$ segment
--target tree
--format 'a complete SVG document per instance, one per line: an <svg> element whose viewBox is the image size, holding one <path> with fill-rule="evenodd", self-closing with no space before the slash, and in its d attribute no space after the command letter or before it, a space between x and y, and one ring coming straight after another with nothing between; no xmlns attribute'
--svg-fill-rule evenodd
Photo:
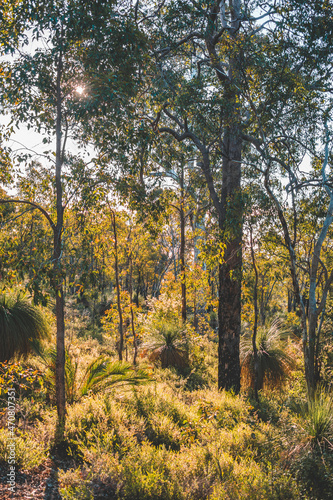
<svg viewBox="0 0 333 500"><path fill-rule="evenodd" d="M225 245L223 260L220 266L219 293L219 387L238 391L240 386L239 341L241 319L242 241L242 221L241 162L250 174L257 159L252 156L252 148L256 148L263 162L269 157L280 166L288 151L287 141L294 141L288 154L295 154L297 141L302 141L301 128L312 133L316 112L315 88L328 77L323 64L328 45L315 58L315 50L306 51L304 41L314 26L315 17L323 6L315 7L310 21L301 21L302 37L298 33L295 19L300 20L305 8L302 2L277 3L273 2L243 2L237 1L184 2L179 1L166 4L164 10L141 7L142 20L148 18L147 25L152 42L150 79L158 90L151 93L153 97L150 107L156 110L156 114L145 112L156 133L171 135L177 142L192 143L197 151L197 164L201 166L219 222L221 240ZM321 56L321 65L319 70L318 63Z"/></svg>
<svg viewBox="0 0 333 500"><path fill-rule="evenodd" d="M69 201L64 192L66 174L76 163L82 167L83 160L66 152L68 139L82 138L79 119L85 120L87 116L91 117L94 110L103 108L103 86L100 79L97 84L91 79L86 83L90 88L89 98L79 97L75 92L82 77L83 64L92 59L97 60L101 52L94 52L94 46L102 47L100 32L111 27L112 36L107 39L115 50L112 70L116 69L124 75L131 74L129 64L125 64L129 58L133 62L133 57L123 57L127 53L125 47L121 55L119 49L124 45L129 46L126 18L121 7L121 2L107 1L96 4L83 0L71 0L67 2L51 2L47 0L24 0L16 6L11 5L7 10L9 21L6 42L12 51L12 41L17 34L17 27L22 26L21 43L17 50L15 59L10 62L3 61L2 82L3 93L1 99L3 106L11 111L12 123L18 125L29 120L28 125L44 135L43 143L48 145L55 136L55 151L43 152L54 169L53 185L55 194L53 206L48 210L41 204L25 199L2 199L1 203L13 203L30 206L42 213L47 220L53 233L53 241L51 282L56 301L57 345L56 378L56 391L59 437L61 438L65 423L65 380L64 369L65 365L64 278L63 252L64 210ZM118 75L114 72L115 81L104 66L104 75L108 84L113 80L115 90L119 87ZM111 104L116 115L120 108L118 98L115 93ZM36 42L37 48L31 48L32 54L24 51L24 43ZM85 144L90 139L85 136ZM103 176L101 171L99 182ZM30 39L26 34L29 30Z"/></svg>
<svg viewBox="0 0 333 500"><path fill-rule="evenodd" d="M313 399L319 378L320 334L325 314L326 299L333 277L326 264L330 257L323 243L330 239L330 226L332 222L332 192L329 180L330 150L330 123L328 118L331 108L329 93L332 73L330 67L332 52L329 45L332 38L332 23L324 19L327 5L321 1L308 8L303 2L291 1L280 9L283 22L273 35L279 37L284 48L284 66L289 69L281 72L281 54L275 53L268 60L263 57L258 76L260 82L269 71L274 71L278 77L275 81L279 89L280 101L278 111L270 109L266 119L258 112L261 106L259 89L249 80L248 95L252 108L256 110L254 122L256 130L247 137L253 148L248 158L254 168L261 177L280 224L279 231L283 247L287 253L293 290L301 320L305 376L309 398ZM305 166L303 159L308 155L310 166ZM296 99L285 98L292 90ZM309 234L309 239L305 244L303 234ZM305 231L305 216L310 223ZM283 183L286 188L284 197Z"/></svg>
<svg viewBox="0 0 333 500"><path fill-rule="evenodd" d="M191 143L198 152L196 162L202 169L219 222L221 240L225 243L223 261L220 265L219 278L219 364L218 387L240 391L239 341L241 321L242 227L241 166L244 136L243 132L246 112L251 110L243 100L244 71L248 70L249 65L245 56L258 29L255 25L255 18L249 13L256 5L246 5L245 12L241 10L241 1L230 1L228 12L224 2L211 1L206 4L180 1L167 4L164 17L158 9L149 16L148 27L153 45L151 56L153 62L151 70L158 93L154 92L155 99L151 105L158 111L156 117L151 119L154 130L160 134L169 134L179 142ZM142 6L142 18L147 14ZM151 20L155 13L155 25Z"/></svg>
<svg viewBox="0 0 333 500"><path fill-rule="evenodd" d="M305 375L309 397L313 399L319 378L320 354L320 337L325 311L327 296L333 281L333 272L327 268L327 257L330 263L330 258L324 244L328 244L331 238L330 226L333 220L333 191L327 178L329 138L328 127L326 123L326 134L324 158L319 156L308 179L299 180L297 166L291 162L286 165L287 172L294 175L290 189L292 200L292 208L293 214L291 218L288 210L281 202L277 193L275 193L271 176L271 165L269 161L263 171L266 189L275 207L281 226L284 241L284 245L288 252L289 262L294 292L301 318ZM300 235L303 225L300 220L309 209L297 192L305 188L316 200L316 207L310 207L317 212L315 224L311 228L312 232L311 239L308 243L308 248L302 247ZM299 269L306 274L305 290L301 290ZM303 204L302 211L298 207ZM308 307L305 302L306 297L308 301ZM316 168L316 163L321 166ZM323 258L322 253L327 254Z"/></svg>
<svg viewBox="0 0 333 500"><path fill-rule="evenodd" d="M11 203L27 205L39 211L47 220L53 233L52 268L51 281L56 303L57 345L56 376L56 393L59 439L63 434L65 423L65 342L64 297L63 283L64 277L62 261L64 220L63 169L65 162L65 154L71 116L71 100L75 100L74 93L78 76L78 69L68 34L73 34L74 27L72 15L75 2L67 5L62 2L22 2L18 9L17 22L24 20L32 31L32 41L44 40L44 48L38 47L32 55L20 49L14 62L3 63L2 84L5 91L2 97L2 104L11 110L13 122L17 125L29 119L28 127L32 126L39 132L45 134L43 141L46 145L55 137L54 163L48 153L50 163L54 169L53 185L55 194L54 204L50 212L39 204L29 200L13 199L1 199L1 203Z"/></svg>

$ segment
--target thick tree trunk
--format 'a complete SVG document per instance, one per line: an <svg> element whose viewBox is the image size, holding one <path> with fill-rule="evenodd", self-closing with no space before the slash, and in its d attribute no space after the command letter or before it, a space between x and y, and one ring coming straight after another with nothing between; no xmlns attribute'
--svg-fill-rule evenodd
<svg viewBox="0 0 333 500"><path fill-rule="evenodd" d="M234 115L231 125L225 129L223 145L224 150L223 163L222 190L220 215L220 228L224 237L225 250L223 262L219 269L219 307L218 311L219 325L219 345L218 354L219 358L218 377L218 387L233 391L238 394L240 387L240 368L239 349L241 326L241 291L242 269L242 211L241 188L241 157L242 143L240 131L237 122L238 116L236 100L236 96L233 91L229 91L229 102L234 103L232 111Z"/></svg>
<svg viewBox="0 0 333 500"><path fill-rule="evenodd" d="M232 390L237 394L240 389L240 368L239 349L241 325L241 279L236 275L240 273L241 265L241 241L234 240L233 242L227 244L225 255L226 263L220 265L219 270L219 295L218 318L219 323L218 328L219 341L218 354L218 388L223 389Z"/></svg>

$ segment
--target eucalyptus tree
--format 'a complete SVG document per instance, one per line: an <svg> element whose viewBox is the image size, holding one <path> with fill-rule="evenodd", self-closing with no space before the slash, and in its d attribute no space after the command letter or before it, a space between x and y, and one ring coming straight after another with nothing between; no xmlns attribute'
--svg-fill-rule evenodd
<svg viewBox="0 0 333 500"><path fill-rule="evenodd" d="M246 59L246 54L253 45L253 40L260 29L253 14L256 2L248 2L244 5L238 0L232 0L227 8L226 1L190 2L178 1L168 2L149 8L139 3L140 20L149 32L152 42L150 78L157 90L152 95L150 109L156 112L155 118L152 112L145 113L157 133L170 135L179 142L192 143L197 152L196 164L201 167L219 222L222 254L220 258L219 283L219 354L218 387L240 391L239 343L241 324L242 225L241 167L244 138L244 127L252 111L243 98L244 74L251 66ZM264 7L258 17L264 21L270 16L270 10Z"/></svg>
<svg viewBox="0 0 333 500"><path fill-rule="evenodd" d="M144 27L150 38L150 64L147 79L145 118L159 135L171 135L176 141L194 145L197 152L196 164L202 169L219 222L222 253L219 274L219 364L218 384L220 388L233 389L238 393L240 386L239 344L241 321L242 237L243 202L242 195L242 173L253 173L252 163L258 161L251 154L258 145L262 159L268 152L259 146L266 133L272 138L272 153L278 159L280 152L273 147L286 136L295 138L294 145L307 130L310 134L317 117L315 110L317 104L313 94L308 91L313 83L318 61L311 52L312 57L306 57L306 38L313 23L303 23L303 34L298 36L297 20L305 7L304 2L246 1L176 1L147 3L137 2L137 23Z"/></svg>

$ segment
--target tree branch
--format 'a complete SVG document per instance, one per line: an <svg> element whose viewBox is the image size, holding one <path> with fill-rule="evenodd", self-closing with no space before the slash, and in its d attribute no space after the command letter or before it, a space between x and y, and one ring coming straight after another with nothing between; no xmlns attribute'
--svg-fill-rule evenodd
<svg viewBox="0 0 333 500"><path fill-rule="evenodd" d="M39 205L33 202L24 200L12 199L0 199L0 204L9 203L27 204L32 206L37 209L45 216L49 223L53 231L54 229L55 231L55 225L49 214L48 214L46 210Z"/></svg>

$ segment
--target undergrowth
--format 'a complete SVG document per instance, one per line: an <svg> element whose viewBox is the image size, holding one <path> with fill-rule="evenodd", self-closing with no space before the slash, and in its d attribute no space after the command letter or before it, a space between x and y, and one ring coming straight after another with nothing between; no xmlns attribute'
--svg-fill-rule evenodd
<svg viewBox="0 0 333 500"><path fill-rule="evenodd" d="M63 453L57 476L61 497L67 500L105 498L120 500L235 500L241 499L266 500L328 500L333 498L333 446L332 397L327 393L322 393L307 407L301 374L294 372L288 385L277 391L260 391L259 404L248 394L237 395L216 389L216 345L206 337L189 347L190 366L183 371L173 367L164 369L151 365L151 382L143 386L109 387L107 391L88 391L68 405L65 440L62 444ZM54 458L57 451L52 442L55 428L56 416L54 405L46 393L47 385L38 380L26 381L27 389L17 393L15 434L17 467L27 472L45 463L48 457ZM110 355L109 346L106 354L104 346L89 338L84 341L73 332L68 345L73 359L79 359L78 380L82 378L87 367L101 355ZM6 395L4 389L0 396L0 415L2 426L0 433L0 458L5 465L8 460L8 431L6 427ZM35 358L27 361L27 374L39 375L44 365ZM11 381L3 378L3 389ZM143 359L140 366L147 368L147 360ZM23 368L18 375L25 378Z"/></svg>

